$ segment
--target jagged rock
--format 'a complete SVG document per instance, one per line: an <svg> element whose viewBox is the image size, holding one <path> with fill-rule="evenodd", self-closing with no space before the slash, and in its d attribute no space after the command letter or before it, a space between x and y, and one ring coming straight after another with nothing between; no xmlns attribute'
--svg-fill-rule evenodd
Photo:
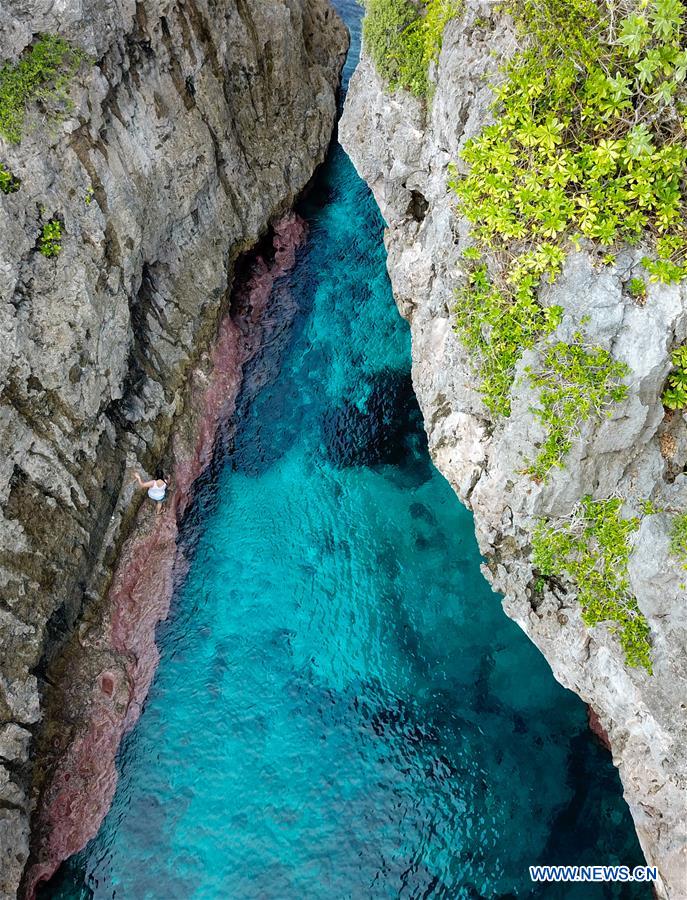
<svg viewBox="0 0 687 900"><path fill-rule="evenodd" d="M326 154L336 113L336 90L347 43L345 29L326 0L237 0L133 3L128 0L64 2L9 0L0 22L0 62L16 59L37 33L59 33L90 54L70 88L74 106L60 119L45 118L37 107L30 109L20 145L0 140L0 160L22 181L19 191L0 197L0 721L37 729L41 675L92 601L105 591L111 567L134 518L132 462L150 471L163 458L173 424L183 414L189 375L212 339L227 300L237 256L256 242L273 218L290 207ZM14 896L27 857L27 820L25 808L0 810L0 897ZM37 249L41 226L54 216L62 222L62 251L48 260ZM23 797L30 791L31 766L18 765L8 780ZM15 731L10 751L26 764L26 743Z"/></svg>
<svg viewBox="0 0 687 900"><path fill-rule="evenodd" d="M27 758L31 733L24 728L22 728L14 723L8 723L0 728L0 758L10 762L15 762L23 760Z"/></svg>
<svg viewBox="0 0 687 900"><path fill-rule="evenodd" d="M541 358L541 345L525 354L516 373L510 418L495 421L482 403L473 362L454 332L451 312L470 226L460 217L448 185L448 163L458 162L462 144L491 120L492 95L487 77L515 47L510 21L489 4L466 4L463 16L447 25L430 109L405 92L389 94L365 56L352 80L339 135L359 172L371 187L387 223L388 267L399 309L410 322L413 342L413 377L434 461L474 516L479 546L490 563L482 568L486 577L504 596L504 608L547 657L556 678L591 705L608 737L646 858L659 869L658 894L675 899L687 897L687 636L684 581L668 551L666 515L647 516L636 536L630 567L631 583L652 630L654 676L626 666L618 641L605 624L589 630L583 623L572 583L565 594L546 588L533 605L530 536L539 516L567 517L583 496L624 496L630 513L638 514L643 500L652 499L656 507L674 511L687 509L685 416L678 413L666 420L660 398L670 367L670 348L687 337L687 288L683 285L650 285L645 305L636 304L624 286L639 271L640 249L620 252L613 265L601 267L590 247L570 255L556 283L541 290L541 303L562 305L565 314L555 337L568 341L578 328L630 366L628 398L614 407L611 419L586 421L563 469L554 472L548 482L539 485L522 472L544 433L532 411L538 399L523 374Z"/></svg>
<svg viewBox="0 0 687 900"><path fill-rule="evenodd" d="M682 561L677 559L670 553L672 518L668 513L648 516L642 521L628 568L631 586L642 611L650 622L654 631L658 633L662 631L661 620L668 618L672 627L687 629L687 605L685 601L687 574Z"/></svg>

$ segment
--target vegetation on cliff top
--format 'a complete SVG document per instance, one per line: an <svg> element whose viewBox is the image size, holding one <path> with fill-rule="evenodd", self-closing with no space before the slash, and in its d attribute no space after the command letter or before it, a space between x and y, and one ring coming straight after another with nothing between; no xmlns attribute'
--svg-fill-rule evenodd
<svg viewBox="0 0 687 900"><path fill-rule="evenodd" d="M385 80L391 90L402 88L421 98L429 93L428 70L431 62L438 58L441 48L443 34L446 24L460 12L461 4L455 0L428 0L418 3L407 0L364 0L365 10L363 33L365 47L381 77Z"/></svg>
<svg viewBox="0 0 687 900"><path fill-rule="evenodd" d="M682 0L652 0L642 13L615 20L593 0L514 0L509 4L526 44L505 67L505 81L496 88L495 123L467 143L462 158L471 167L468 174L453 181L463 212L473 224L473 235L485 249L500 249L517 258L519 243L564 242L567 237L585 237L609 246L618 241L635 242L647 232L652 236L659 259L651 263L652 278L667 281L685 277L687 244L684 222L687 209L684 176L687 153L685 118L687 111L687 50L683 48L686 9Z"/></svg>
<svg viewBox="0 0 687 900"><path fill-rule="evenodd" d="M582 608L582 619L588 627L609 622L613 632L618 636L627 664L632 667L642 667L652 674L650 628L630 589L628 570L630 550L629 537L639 526L639 518L621 518L622 498L612 498L598 501L586 496L571 516L555 525L546 520L540 522L533 536L533 564L542 576L553 577L565 574L575 583Z"/></svg>
<svg viewBox="0 0 687 900"><path fill-rule="evenodd" d="M71 79L85 57L84 53L59 36L53 35L42 35L22 56L16 63L5 63L0 70L0 136L12 143L18 143L22 137L26 113L30 104L39 102L47 115L54 116L69 106L67 90Z"/></svg>
<svg viewBox="0 0 687 900"><path fill-rule="evenodd" d="M457 328L468 347L478 348L485 404L494 412L508 416L514 369L523 351L555 328L558 312L540 308L537 291L542 280L554 281L566 252L585 238L612 250L616 244L648 242L655 252L643 260L652 281L675 281L687 276L687 197L684 173L687 164L685 10L684 0L640 0L628 14L629 4L603 4L588 0L510 0L505 6L514 16L523 46L506 65L501 82L495 87L494 122L466 144L462 155L468 174L454 173L451 184L459 199L461 211L471 223L475 243L464 289L458 293ZM537 269L531 262L545 254L548 262ZM580 386L589 379L582 360ZM588 405L580 404L581 419ZM485 279L490 297L485 301Z"/></svg>

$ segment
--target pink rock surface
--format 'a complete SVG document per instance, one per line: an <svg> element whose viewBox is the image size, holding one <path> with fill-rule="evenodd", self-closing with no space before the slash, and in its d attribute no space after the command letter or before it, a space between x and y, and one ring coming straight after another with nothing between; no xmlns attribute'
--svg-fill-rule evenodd
<svg viewBox="0 0 687 900"><path fill-rule="evenodd" d="M202 388L193 391L192 405L201 413L196 417L195 442L189 451L180 431L174 440L174 466L171 497L160 517L151 516L150 504L143 504L133 535L124 544L104 606L101 622L80 639L84 654L95 653L117 663L104 668L91 686L76 684L78 715L75 736L50 772L34 822L35 842L33 861L27 872L25 895L33 899L39 882L49 880L62 862L81 849L96 834L112 802L117 783L116 754L124 734L133 727L139 717L160 658L155 639L157 625L168 616L175 581L185 574L185 563L177 545L179 524L191 501L194 482L211 461L218 425L233 416L244 366L260 348L265 329L263 321L276 280L293 268L298 247L304 242L307 231L305 221L290 213L274 227L274 257L269 261L257 256L248 282L238 287L243 328L227 315L220 324L218 338L211 354L211 371ZM71 685L64 685L65 696L76 696ZM79 673L72 670L67 677L78 682Z"/></svg>
<svg viewBox="0 0 687 900"><path fill-rule="evenodd" d="M612 750L609 737L601 722L598 714L594 708L589 704L587 707L587 713L589 728L603 747L610 752Z"/></svg>

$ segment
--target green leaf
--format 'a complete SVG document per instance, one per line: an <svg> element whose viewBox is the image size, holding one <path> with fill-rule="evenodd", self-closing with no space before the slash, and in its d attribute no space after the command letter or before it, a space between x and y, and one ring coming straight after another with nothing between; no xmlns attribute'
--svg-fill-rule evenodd
<svg viewBox="0 0 687 900"><path fill-rule="evenodd" d="M622 20L619 42L627 47L628 51L631 56L636 56L645 46L650 35L650 31L647 20L644 16L634 15Z"/></svg>
<svg viewBox="0 0 687 900"><path fill-rule="evenodd" d="M680 0L653 0L653 5L650 12L651 26L654 33L665 40L669 40L673 36L674 32L678 30L684 19L684 8Z"/></svg>

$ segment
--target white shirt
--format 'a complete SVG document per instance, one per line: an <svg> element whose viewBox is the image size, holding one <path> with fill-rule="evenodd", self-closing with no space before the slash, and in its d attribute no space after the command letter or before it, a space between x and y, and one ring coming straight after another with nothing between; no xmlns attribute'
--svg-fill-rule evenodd
<svg viewBox="0 0 687 900"><path fill-rule="evenodd" d="M160 483L156 481L156 483L148 489L148 496L152 499L159 502L164 500L166 495L167 486L164 481Z"/></svg>

